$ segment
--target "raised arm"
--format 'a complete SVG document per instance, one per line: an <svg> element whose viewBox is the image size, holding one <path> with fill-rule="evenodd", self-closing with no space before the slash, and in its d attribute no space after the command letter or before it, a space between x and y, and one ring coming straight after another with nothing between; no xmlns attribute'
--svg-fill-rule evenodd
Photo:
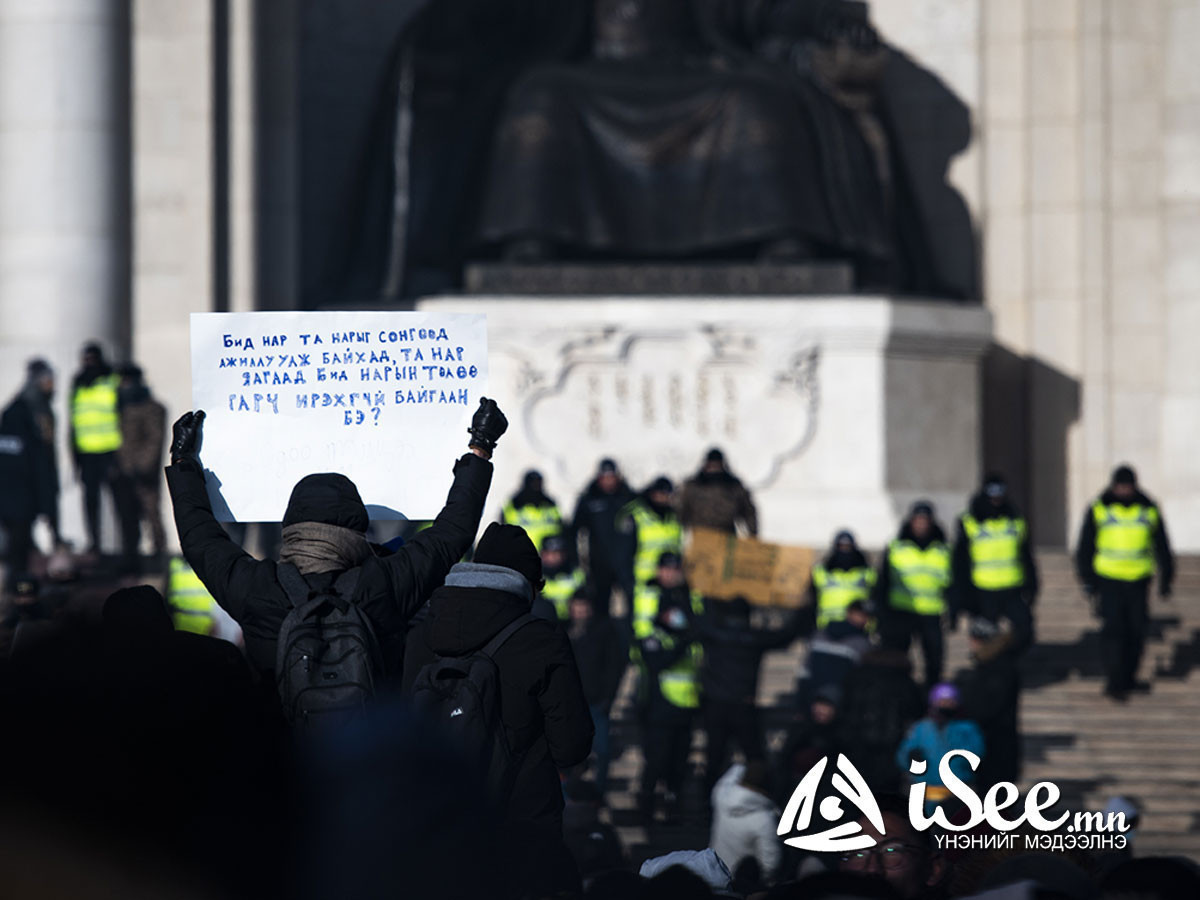
<svg viewBox="0 0 1200 900"><path fill-rule="evenodd" d="M203 468L199 458L204 411L188 411L174 425L170 453L172 462L166 469L167 483L173 506L174 516L183 554L189 564L221 607L241 624L246 600L245 592L230 588L232 584L245 580L257 562L229 537L213 515L205 484Z"/></svg>

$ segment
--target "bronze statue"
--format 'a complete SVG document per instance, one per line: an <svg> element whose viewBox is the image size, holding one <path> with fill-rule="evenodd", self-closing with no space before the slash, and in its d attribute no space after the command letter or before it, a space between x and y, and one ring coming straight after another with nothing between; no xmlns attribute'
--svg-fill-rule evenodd
<svg viewBox="0 0 1200 900"><path fill-rule="evenodd" d="M935 165L914 156L911 148L934 145L913 141L896 111L908 98L887 87L916 66L878 41L863 4L852 0L441 0L428 5L402 39L397 90L386 100L395 112L389 274L383 295L399 293L400 273L451 272L470 259L553 260L842 260L853 263L860 285L968 297L973 291L973 263L944 265L934 259L927 223L950 220L943 177L951 153L963 148L970 134L965 109L939 82L935 88L952 100L955 148L940 147ZM969 219L954 194L965 243L955 254L971 259Z"/></svg>

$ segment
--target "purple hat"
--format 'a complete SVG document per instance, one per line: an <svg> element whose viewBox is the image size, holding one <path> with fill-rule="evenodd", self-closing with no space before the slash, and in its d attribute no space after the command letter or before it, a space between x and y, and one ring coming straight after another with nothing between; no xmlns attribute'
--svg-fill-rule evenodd
<svg viewBox="0 0 1200 900"><path fill-rule="evenodd" d="M932 688L929 695L929 706L938 706L948 703L957 706L960 699L959 692L956 686L950 683L939 683Z"/></svg>

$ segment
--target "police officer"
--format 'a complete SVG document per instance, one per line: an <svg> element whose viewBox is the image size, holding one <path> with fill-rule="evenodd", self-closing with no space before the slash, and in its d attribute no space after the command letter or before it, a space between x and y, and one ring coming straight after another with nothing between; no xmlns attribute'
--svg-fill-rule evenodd
<svg viewBox="0 0 1200 900"><path fill-rule="evenodd" d="M634 494L623 478L615 461L607 458L600 461L596 476L588 485L578 499L568 536L569 550L574 556L581 533L586 535L586 557L587 577L596 614L602 617L609 615L613 587L619 585L630 592L625 594L626 605L632 603L632 584L623 584L628 566L628 539L618 533L616 524L621 510L634 498Z"/></svg>
<svg viewBox="0 0 1200 900"><path fill-rule="evenodd" d="M638 799L639 810L646 821L653 820L657 785L665 782L665 804L669 820L677 813L679 794L685 779L694 719L700 704L699 670L702 657L701 645L695 641L690 603L671 598L659 610L650 634L638 641L633 648L637 661L642 668L641 689L644 693L644 765Z"/></svg>
<svg viewBox="0 0 1200 900"><path fill-rule="evenodd" d="M829 552L823 560L813 567L808 591L809 601L807 609L815 619L815 629L820 630L835 622L843 621L850 604L855 602L868 603L877 578L857 544L854 535L848 529L837 532Z"/></svg>
<svg viewBox="0 0 1200 900"><path fill-rule="evenodd" d="M655 576L644 584L639 584L635 589L632 616L632 628L634 640L639 640L651 634L661 609L670 605L687 606L696 615L701 614L704 608L702 596L688 587L679 554L672 551L665 551L658 557Z"/></svg>
<svg viewBox="0 0 1200 900"><path fill-rule="evenodd" d="M581 567L569 564L567 540L560 532L546 536L542 541L540 551L544 583L541 593L543 598L553 604L558 620L565 622L570 618L570 602L577 596L583 595L586 583L586 575Z"/></svg>
<svg viewBox="0 0 1200 900"><path fill-rule="evenodd" d="M111 494L116 473L116 451L123 445L118 407L119 379L105 360L100 345L89 342L82 350L80 371L74 377L71 399L71 441L76 472L84 488L84 505L89 544L88 553L98 554L100 547L100 496L102 488L107 487Z"/></svg>
<svg viewBox="0 0 1200 900"><path fill-rule="evenodd" d="M1165 599L1170 596L1174 573L1174 562L1164 521L1157 504L1139 489L1135 472L1126 464L1114 470L1109 487L1085 512L1076 554L1076 571L1087 593L1095 599L1097 610L1102 619L1101 644L1106 677L1104 694L1122 702L1131 690L1143 689L1147 686L1134 680L1144 647L1148 622L1148 595L1150 581L1157 571L1159 595Z"/></svg>
<svg viewBox="0 0 1200 900"><path fill-rule="evenodd" d="M654 578L660 557L664 552L682 553L682 528L672 504L673 484L666 476L659 476L642 493L623 508L617 518L617 529L627 540L627 546L632 558L631 565L623 575L630 596L638 588Z"/></svg>
<svg viewBox="0 0 1200 900"><path fill-rule="evenodd" d="M887 547L880 564L876 592L876 606L880 611L879 625L881 644L886 648L907 652L914 635L920 640L924 661L925 683L929 687L940 681L944 657L942 617L947 608L946 594L951 582L951 555L943 531L934 518L933 505L927 501L918 501L913 506L897 537Z"/></svg>
<svg viewBox="0 0 1200 900"><path fill-rule="evenodd" d="M953 558L954 580L958 601L964 610L994 622L1008 618L1012 628L1011 651L1018 654L1029 647L1033 634L1032 609L1038 590L1038 574L1031 550L1027 522L1010 501L1006 482L1000 474L987 475L981 490L972 499L968 510L959 519Z"/></svg>
<svg viewBox="0 0 1200 900"><path fill-rule="evenodd" d="M217 603L186 560L178 556L170 559L167 588L167 603L175 630L210 636L215 630Z"/></svg>
<svg viewBox="0 0 1200 900"><path fill-rule="evenodd" d="M503 524L516 525L524 529L539 552L546 537L563 531L564 526L562 514L556 502L545 494L543 488L543 476L537 470L529 470L524 475L522 488L503 506L501 518Z"/></svg>

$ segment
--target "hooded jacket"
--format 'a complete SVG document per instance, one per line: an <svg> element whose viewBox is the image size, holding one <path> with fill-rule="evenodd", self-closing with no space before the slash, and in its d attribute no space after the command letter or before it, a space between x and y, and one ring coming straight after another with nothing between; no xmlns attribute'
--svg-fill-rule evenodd
<svg viewBox="0 0 1200 900"><path fill-rule="evenodd" d="M957 592L963 604L970 605L970 595L979 590L973 583L970 543L961 516L958 521L952 559L953 577ZM999 505L993 505L985 493L979 492L973 496L969 506L969 514L979 522L992 518L1024 519L1023 515L1007 500ZM1025 539L1021 543L1018 551L1024 571L1025 584L1020 588L1022 594L1035 598L1039 590L1038 572L1031 548L1031 543L1027 522Z"/></svg>
<svg viewBox="0 0 1200 900"><path fill-rule="evenodd" d="M443 509L428 529L422 531L391 556L368 555L361 565L354 602L371 620L384 657L385 677L398 680L403 666L404 636L413 614L443 580L453 564L467 551L477 531L492 475L492 463L467 453L454 465L454 481ZM217 602L242 627L248 659L259 673L274 682L277 636L291 604L278 579L275 560L256 560L230 539L212 512L201 467L195 460L183 460L165 469L183 555ZM310 586L316 590L332 583L341 572L331 571L306 576ZM288 508L304 499L299 485Z"/></svg>
<svg viewBox="0 0 1200 900"><path fill-rule="evenodd" d="M736 871L739 864L746 857L755 857L765 879L777 870L782 854L782 843L776 834L781 812L770 798L740 784L745 771L745 765L735 763L717 782L712 792L713 821L710 839L710 845L730 872Z"/></svg>
<svg viewBox="0 0 1200 900"><path fill-rule="evenodd" d="M501 717L510 745L516 754L524 757L510 798L506 822L551 826L557 834L561 831L563 800L558 771L581 763L590 754L593 732L592 720L571 648L564 632L553 623L539 619L519 629L496 652L494 660L499 670ZM423 646L412 651L420 657L409 667L411 672L439 657L465 657L478 650L509 623L530 610L532 592L526 579L514 570L495 565L458 564L452 568L445 585L433 592L423 627Z"/></svg>
<svg viewBox="0 0 1200 900"><path fill-rule="evenodd" d="M117 461L122 474L143 479L153 479L156 485L166 443L166 408L152 396L144 385L138 385L128 389L122 389L119 396L119 407L122 437L122 445L117 451Z"/></svg>
<svg viewBox="0 0 1200 900"><path fill-rule="evenodd" d="M680 499L679 510L679 519L684 528L708 528L732 534L735 533L740 522L751 537L757 536L758 530L757 510L749 492L741 481L727 470L716 472L700 472L685 483Z"/></svg>
<svg viewBox="0 0 1200 900"><path fill-rule="evenodd" d="M1169 594L1174 578L1174 559L1161 510L1153 499L1138 490L1128 504L1154 507L1158 512L1158 527L1153 533L1154 549L1157 565L1157 576L1160 594ZM1096 527L1090 504L1083 518L1075 559L1078 576L1082 583L1093 588L1101 580L1094 570ZM1098 501L1105 505L1124 503L1109 488L1100 497Z"/></svg>

